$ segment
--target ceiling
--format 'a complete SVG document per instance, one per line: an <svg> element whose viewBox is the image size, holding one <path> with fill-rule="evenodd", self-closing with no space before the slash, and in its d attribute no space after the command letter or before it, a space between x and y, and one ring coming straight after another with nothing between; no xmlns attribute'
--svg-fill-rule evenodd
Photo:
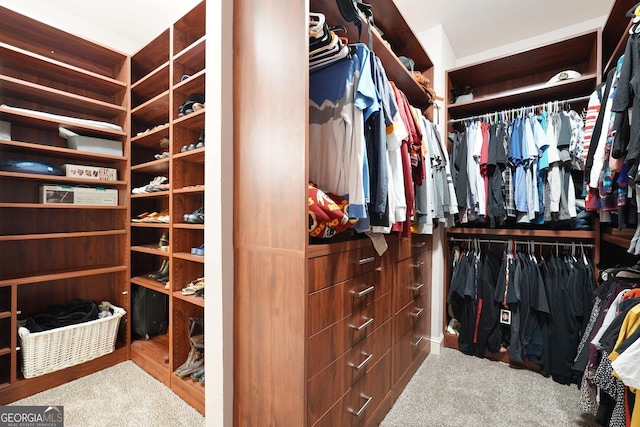
<svg viewBox="0 0 640 427"><path fill-rule="evenodd" d="M538 0L534 1L492 0L394 0L416 34L441 24L457 58L472 55L548 32L607 15L610 10L614 0ZM131 54L150 41L196 4L199 0L111 0L107 1L85 0L0 0L0 4L83 37Z"/></svg>
<svg viewBox="0 0 640 427"><path fill-rule="evenodd" d="M586 21L608 15L615 0L538 0L532 1L512 0L393 0L416 34L441 24L457 58L469 56Z"/></svg>

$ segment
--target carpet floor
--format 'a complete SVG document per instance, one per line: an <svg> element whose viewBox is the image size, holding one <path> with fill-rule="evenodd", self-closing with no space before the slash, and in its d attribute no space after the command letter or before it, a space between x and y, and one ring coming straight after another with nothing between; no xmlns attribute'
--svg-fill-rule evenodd
<svg viewBox="0 0 640 427"><path fill-rule="evenodd" d="M580 393L576 385L561 385L532 371L512 368L508 364L466 355L456 350L444 348L440 355L429 355L398 399L383 421L380 427L514 427L518 426L529 427L590 427L595 426L590 415L584 414L576 407Z"/></svg>
<svg viewBox="0 0 640 427"><path fill-rule="evenodd" d="M574 386L561 385L532 371L515 369L506 364L465 355L458 351L444 348L440 355L430 355L418 370L383 421L380 427L593 427L592 417L581 412L577 406L580 391ZM64 405L65 427L117 426L122 427L152 426L157 427L205 426L205 418L166 387L132 362L127 361L101 371L12 403L12 405Z"/></svg>
<svg viewBox="0 0 640 427"><path fill-rule="evenodd" d="M167 387L130 361L128 361L12 403L11 405L64 406L64 427L86 427L101 426L134 427L146 426L151 427L205 426L205 418Z"/></svg>

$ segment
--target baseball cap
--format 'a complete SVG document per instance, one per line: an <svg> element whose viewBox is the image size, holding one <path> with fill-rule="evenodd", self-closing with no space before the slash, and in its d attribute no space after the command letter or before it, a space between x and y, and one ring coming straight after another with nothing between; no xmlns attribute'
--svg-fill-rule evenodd
<svg viewBox="0 0 640 427"><path fill-rule="evenodd" d="M578 72L573 70L567 70L560 72L553 76L546 84L551 84L561 82L561 81L573 79L581 77L581 73Z"/></svg>

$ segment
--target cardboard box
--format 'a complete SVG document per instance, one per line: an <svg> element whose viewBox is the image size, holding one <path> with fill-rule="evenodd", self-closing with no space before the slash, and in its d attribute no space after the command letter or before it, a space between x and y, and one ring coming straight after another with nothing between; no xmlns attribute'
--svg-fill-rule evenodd
<svg viewBox="0 0 640 427"><path fill-rule="evenodd" d="M75 135L68 138L67 141L68 147L76 150L118 156L123 156L123 144L121 141L117 141L79 135Z"/></svg>
<svg viewBox="0 0 640 427"><path fill-rule="evenodd" d="M50 184L46 184L40 186L40 203L47 204L63 204L86 205L116 206L118 203L118 191L114 189L78 187Z"/></svg>
<svg viewBox="0 0 640 427"><path fill-rule="evenodd" d="M70 164L65 164L61 167L65 172L66 176L71 177L78 178L99 180L116 181L117 179L117 170L112 168L99 167Z"/></svg>

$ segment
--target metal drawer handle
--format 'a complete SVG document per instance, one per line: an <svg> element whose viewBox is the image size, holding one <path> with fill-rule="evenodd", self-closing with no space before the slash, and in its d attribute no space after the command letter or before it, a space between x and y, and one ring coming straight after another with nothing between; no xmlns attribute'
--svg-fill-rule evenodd
<svg viewBox="0 0 640 427"><path fill-rule="evenodd" d="M410 315L417 318L420 317L420 316L424 310L424 308L417 308L419 309L415 312L410 313Z"/></svg>
<svg viewBox="0 0 640 427"><path fill-rule="evenodd" d="M424 247L426 244L427 243L423 241L423 242L416 243L412 245L413 247L418 248Z"/></svg>
<svg viewBox="0 0 640 427"><path fill-rule="evenodd" d="M421 336L418 340L417 342L413 343L411 343L412 345L416 347L419 346L422 341L423 341L424 337Z"/></svg>
<svg viewBox="0 0 640 427"><path fill-rule="evenodd" d="M374 354L369 354L365 352L360 353L366 357L359 365L355 365L353 362L349 362L349 366L359 371L368 364L368 362L372 359L373 355Z"/></svg>
<svg viewBox="0 0 640 427"><path fill-rule="evenodd" d="M424 287L424 283L422 283L416 286L409 286L409 290L414 291L419 291Z"/></svg>
<svg viewBox="0 0 640 427"><path fill-rule="evenodd" d="M358 263L360 265L362 265L375 261L375 257L367 257L369 258L364 258L359 260Z"/></svg>
<svg viewBox="0 0 640 427"><path fill-rule="evenodd" d="M357 417L358 417L364 412L367 407L371 402L373 398L373 397L366 395L362 393L361 392L360 397L367 400L365 402L359 410L355 410L351 408L348 408L348 411L353 415Z"/></svg>
<svg viewBox="0 0 640 427"><path fill-rule="evenodd" d="M360 298L374 291L376 286L372 285L359 292L352 291L352 292L356 297Z"/></svg>
<svg viewBox="0 0 640 427"><path fill-rule="evenodd" d="M360 326L359 327L352 324L349 326L359 332L363 330L369 326L374 322L374 319L373 318L369 318Z"/></svg>
<svg viewBox="0 0 640 427"><path fill-rule="evenodd" d="M411 267L418 269L420 268L424 265L424 261L414 264L411 264Z"/></svg>

